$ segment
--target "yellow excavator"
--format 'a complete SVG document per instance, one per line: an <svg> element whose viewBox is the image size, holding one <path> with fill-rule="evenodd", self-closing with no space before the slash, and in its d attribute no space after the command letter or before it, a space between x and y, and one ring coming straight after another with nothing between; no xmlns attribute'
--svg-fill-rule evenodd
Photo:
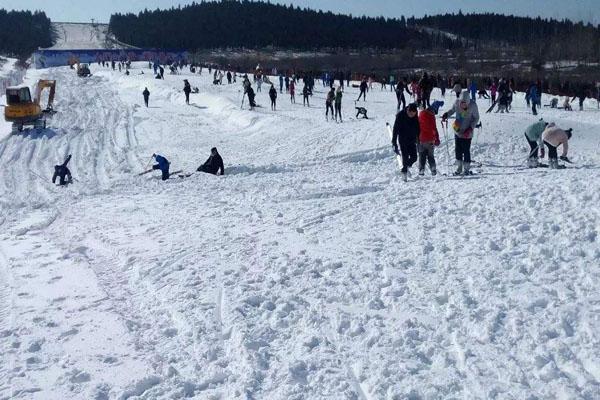
<svg viewBox="0 0 600 400"><path fill-rule="evenodd" d="M39 80L36 89L34 98L32 99L29 87L22 85L23 86L8 87L6 90L6 98L7 104L4 111L5 121L13 123L13 132L21 132L25 125L31 125L36 129L46 129L46 115L54 113L53 108L53 104L56 88L56 80ZM46 108L42 109L40 105L41 96L43 89L49 89L48 103Z"/></svg>

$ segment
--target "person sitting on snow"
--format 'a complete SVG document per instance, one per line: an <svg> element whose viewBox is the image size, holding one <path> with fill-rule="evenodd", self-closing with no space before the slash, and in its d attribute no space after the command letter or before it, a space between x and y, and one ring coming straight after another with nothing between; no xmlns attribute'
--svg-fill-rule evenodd
<svg viewBox="0 0 600 400"><path fill-rule="evenodd" d="M162 180L164 181L168 180L170 176L169 171L170 164L168 160L164 157L160 155L154 154L152 156L155 160L157 164L153 165L152 170L161 170L162 176Z"/></svg>
<svg viewBox="0 0 600 400"><path fill-rule="evenodd" d="M543 139L542 135L547 127L555 125L553 124L550 125L542 119L526 128L525 135L530 147L530 151L528 159L528 168L536 168L539 166L538 151L539 150L540 157L543 158L544 156L544 150Z"/></svg>
<svg viewBox="0 0 600 400"><path fill-rule="evenodd" d="M428 163L432 175L437 175L436 164L434 156L434 148L440 145L440 141L436 123L436 115L438 114L439 108L444 105L444 101L434 101L427 109L420 112L419 117L419 126L420 130L418 147L419 165L419 175L424 175L426 162Z"/></svg>
<svg viewBox="0 0 600 400"><path fill-rule="evenodd" d="M196 170L199 172L203 172L216 175L224 175L224 165L223 160L215 147L211 149L211 154L207 161Z"/></svg>
<svg viewBox="0 0 600 400"><path fill-rule="evenodd" d="M546 127L543 133L543 142L548 148L549 167L552 169L559 169L557 148L562 145L563 149L560 159L566 162L570 162L567 156L568 152L568 142L572 135L572 129L564 130L554 125Z"/></svg>
<svg viewBox="0 0 600 400"><path fill-rule="evenodd" d="M54 174L52 179L52 183L55 184L56 178L59 177L59 185L65 185L72 182L72 178L71 173L67 165L71 159L71 155L68 155L63 164L59 165L55 165L54 170Z"/></svg>

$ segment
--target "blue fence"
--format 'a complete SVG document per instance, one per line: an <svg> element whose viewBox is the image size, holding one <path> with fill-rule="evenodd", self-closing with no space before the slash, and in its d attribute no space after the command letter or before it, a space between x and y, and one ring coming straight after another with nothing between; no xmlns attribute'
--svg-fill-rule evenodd
<svg viewBox="0 0 600 400"><path fill-rule="evenodd" d="M188 60L189 54L187 51L143 49L128 49L110 50L101 49L97 50L39 50L34 53L34 60L35 68L40 69L52 67L72 65L78 63L95 63L105 61L156 61L163 65L182 60Z"/></svg>

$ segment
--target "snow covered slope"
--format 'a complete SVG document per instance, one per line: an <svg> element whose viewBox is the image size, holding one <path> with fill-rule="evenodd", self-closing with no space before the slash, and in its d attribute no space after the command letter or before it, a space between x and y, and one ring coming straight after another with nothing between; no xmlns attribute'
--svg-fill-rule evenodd
<svg viewBox="0 0 600 400"><path fill-rule="evenodd" d="M542 109L542 116L574 131L571 154L576 164L559 171L523 169L528 148L523 136L525 126L535 120L519 96L510 115L483 114L483 127L474 142L474 158L484 163L482 174L471 179L428 178L401 183L384 122L394 120L395 94L374 90L367 95L370 120L353 119L355 88L345 91L343 125L324 121L325 90L318 86L309 109L280 95L278 112L269 112L267 89L257 95L257 111L240 110L242 85L212 86L210 76L168 76L160 82L138 64L129 77L94 66L90 79L78 79L68 67L29 72L25 82L31 84L41 77L57 79L56 114L45 132L8 137L0 141L0 349L0 399L376 399L600 399L600 270L599 111L591 100L583 113ZM227 176L198 175L161 182L156 174L138 177L155 151L169 158L173 169L192 171L203 162L216 145L225 159ZM51 168L72 153L71 169L77 182L63 189L50 184ZM184 77L201 90L186 107L182 90ZM436 151L440 170L446 173L449 161L445 143ZM146 85L150 91L150 108L144 108L141 93Z"/></svg>
<svg viewBox="0 0 600 400"><path fill-rule="evenodd" d="M57 34L57 42L48 50L70 50L75 49L79 50L92 49L105 49L126 48L131 47L116 41L112 36L108 34L108 24L67 23L59 22L51 24Z"/></svg>

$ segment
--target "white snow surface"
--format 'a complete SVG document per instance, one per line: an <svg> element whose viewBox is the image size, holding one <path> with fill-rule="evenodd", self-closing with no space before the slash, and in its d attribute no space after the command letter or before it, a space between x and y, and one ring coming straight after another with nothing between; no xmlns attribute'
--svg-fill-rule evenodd
<svg viewBox="0 0 600 400"><path fill-rule="evenodd" d="M67 23L64 22L55 22L52 25L57 35L56 43L47 50L87 50L123 48L131 47L118 42L108 33L108 24Z"/></svg>
<svg viewBox="0 0 600 400"><path fill-rule="evenodd" d="M57 79L56 111L47 130L8 136L9 125L0 125L0 358L0 399L363 399L600 399L600 256L599 109L590 99L584 112L541 109L541 116L575 132L569 154L576 163L563 170L524 170L528 147L522 132L535 120L518 95L511 114L485 114L488 101L480 101L483 126L473 144L474 159L484 163L480 175L470 179L422 178L402 183L384 124L394 120L395 94L374 89L367 95L370 120L354 119L355 88L344 95L344 124L324 121L325 89L318 84L309 108L291 104L285 94L279 96L279 111L269 111L267 87L256 95L261 108L241 111L241 83L213 87L211 75L167 75L163 82L137 64L129 77L93 65L90 79L79 78L68 67L28 72L24 82L32 86L40 77ZM169 158L173 170L195 171L214 145L225 159L227 174L223 177L201 174L161 182L156 174L139 177L154 151ZM59 188L50 183L53 167L71 153L74 185ZM201 90L186 106L182 90L184 77ZM436 153L440 172L449 171L447 149L444 142ZM144 108L141 93L146 85L150 91L150 108Z"/></svg>

